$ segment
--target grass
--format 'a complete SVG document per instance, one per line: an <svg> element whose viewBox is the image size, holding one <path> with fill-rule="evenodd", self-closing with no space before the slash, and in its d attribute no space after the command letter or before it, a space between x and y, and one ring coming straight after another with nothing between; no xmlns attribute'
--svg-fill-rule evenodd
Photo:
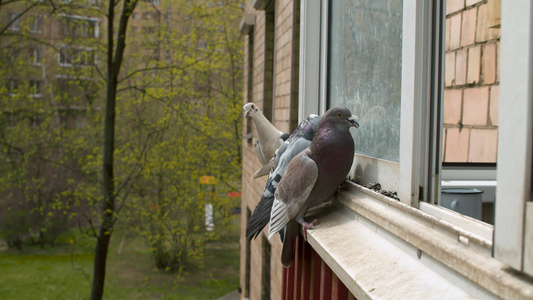
<svg viewBox="0 0 533 300"><path fill-rule="evenodd" d="M156 269L150 253L144 249L140 241L132 240L124 242L121 251L117 253L122 237L119 231L113 234L108 258L104 298L112 299L215 299L235 290L239 284L239 254L238 229L223 237L219 243L208 245L204 259L204 268L191 270L180 279L175 274ZM90 295L93 263L92 245L90 240L79 239L70 243L68 238L66 243L61 243L56 247L44 249L26 246L22 251L6 250L0 251L0 299L88 299ZM238 216L233 216L238 220Z"/></svg>

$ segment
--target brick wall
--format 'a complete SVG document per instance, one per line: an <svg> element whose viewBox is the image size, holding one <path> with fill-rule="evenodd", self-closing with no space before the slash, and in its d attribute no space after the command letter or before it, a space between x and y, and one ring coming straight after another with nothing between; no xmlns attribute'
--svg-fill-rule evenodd
<svg viewBox="0 0 533 300"><path fill-rule="evenodd" d="M253 27L253 47L249 47L251 34L244 37L244 87L243 104L249 101L248 90L252 91L252 99L261 109L271 104L272 110L270 114L273 124L280 130L287 132L291 131L297 122L298 56L299 17L298 19L299 1L285 0L272 0L275 4L275 12L273 20L267 16L267 12L253 9L254 0L246 0L245 13L252 13L256 15L256 21ZM243 142L243 149L241 221L241 250L240 283L242 291L241 298L248 294L250 299L261 299L262 291L262 269L264 263L270 263L271 274L270 293L272 299L280 299L282 291L282 281L283 269L280 258L282 244L277 236L268 241L271 245L271 262L263 261L263 239L260 237L250 242L250 258L246 257L246 244L245 232L247 221L247 212L254 210L261 197L267 178L263 177L255 180L251 179L252 174L261 167L253 148L257 133L252 124L251 129L253 136L253 142ZM248 258L250 262L250 274L249 291L245 291L246 283L246 262ZM248 76L252 76L252 88L248 88ZM243 136L250 132L247 126L243 126ZM268 37L273 33L266 30L273 30L274 42ZM252 68L249 67L249 59L253 59ZM251 121L243 120L244 124ZM274 54L272 63L270 58ZM262 232L266 235L267 229Z"/></svg>
<svg viewBox="0 0 533 300"><path fill-rule="evenodd" d="M488 28L489 13L490 7L486 0L447 0L446 5L445 79L443 122L444 126L443 139L443 162L496 162L497 145L499 78L499 61L500 29L494 29Z"/></svg>

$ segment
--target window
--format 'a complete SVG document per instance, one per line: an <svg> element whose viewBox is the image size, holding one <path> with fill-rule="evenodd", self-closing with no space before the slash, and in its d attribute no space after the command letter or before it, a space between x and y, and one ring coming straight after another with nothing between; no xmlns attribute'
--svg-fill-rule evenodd
<svg viewBox="0 0 533 300"><path fill-rule="evenodd" d="M73 50L69 47L60 47L58 61L60 66L72 66L73 62Z"/></svg>
<svg viewBox="0 0 533 300"><path fill-rule="evenodd" d="M33 15L30 20L30 31L33 33L39 33L39 34L43 32L43 21L41 16Z"/></svg>
<svg viewBox="0 0 533 300"><path fill-rule="evenodd" d="M30 59L29 63L37 66L41 65L42 59L42 48L36 46L30 48Z"/></svg>
<svg viewBox="0 0 533 300"><path fill-rule="evenodd" d="M10 16L10 18L12 22L9 28L9 30L14 31L20 31L20 13L11 13Z"/></svg>
<svg viewBox="0 0 533 300"><path fill-rule="evenodd" d="M99 4L100 2L97 0L87 0L85 1L88 6L95 6Z"/></svg>
<svg viewBox="0 0 533 300"><path fill-rule="evenodd" d="M262 235L263 248L262 246L263 251L262 256L262 288L261 299L268 300L266 299L271 299L270 287L271 279L271 246L266 237Z"/></svg>
<svg viewBox="0 0 533 300"><path fill-rule="evenodd" d="M71 67L73 64L79 66L89 66L93 65L97 63L97 58L95 54L95 50L90 48L82 48L66 46L61 46L58 56L58 61L60 66L67 67Z"/></svg>
<svg viewBox="0 0 533 300"><path fill-rule="evenodd" d="M64 16L61 21L60 26L60 34L64 36L77 37L84 38L82 37L95 38L99 38L99 20L95 19L91 19L74 16Z"/></svg>
<svg viewBox="0 0 533 300"><path fill-rule="evenodd" d="M398 161L399 157L401 79L402 33L402 1L379 0L373 1L356 0L358 1L330 1L330 21L328 51L328 106L344 106L349 107L354 115L358 116L361 126L354 136L356 148L356 152L375 157Z"/></svg>
<svg viewBox="0 0 533 300"><path fill-rule="evenodd" d="M275 56L276 30L275 21L276 9L274 3L271 3L269 7L265 11L265 37L266 35L265 44L266 42L265 51L264 83L263 98L263 104L262 111L264 115L269 121L273 122L273 98L275 94L274 92L275 84L274 86L275 66Z"/></svg>
<svg viewBox="0 0 533 300"><path fill-rule="evenodd" d="M14 96L14 95L18 94L18 80L14 79L9 79L6 84L6 88L8 91L10 96Z"/></svg>
<svg viewBox="0 0 533 300"><path fill-rule="evenodd" d="M21 50L18 46L14 45L9 45L5 48L7 49L6 53L8 57L7 56L7 61L12 64L15 64L19 58L20 56Z"/></svg>
<svg viewBox="0 0 533 300"><path fill-rule="evenodd" d="M373 181L380 182L385 189L398 191L401 202L419 208L468 232L478 232L493 243L494 257L520 271L533 275L533 260L527 254L533 248L532 229L533 208L531 204L532 166L532 79L531 12L533 5L530 1L521 1L519 5L503 2L501 6L502 36L501 53L498 44L499 34L483 24L487 7L492 1L447 6L443 1L355 1L343 4L333 0L322 4L302 3L303 31L300 61L300 118L309 113L322 113L332 105L346 105L359 117L361 126L355 133L357 150L352 178L363 184ZM482 223L433 205L441 203L442 158L447 162L497 164L497 180L497 192L494 212L495 226ZM450 135L462 130L469 134L464 137L469 149L460 156L453 156ZM358 135L374 137L372 143L379 142L381 146L369 146L362 141L357 145ZM459 110L450 107L449 99L459 99ZM498 98L505 99L506 105L499 105ZM498 85L501 65L501 89ZM365 124L371 132L362 132ZM451 110L455 119L445 114ZM480 150L478 145L490 145ZM483 134L473 137L471 132ZM381 59L372 62L375 55ZM398 141L389 144L389 139Z"/></svg>
<svg viewBox="0 0 533 300"><path fill-rule="evenodd" d="M253 102L253 94L254 60L254 31L255 27L252 27L247 37L248 41L248 45L247 50L248 51L247 58L246 74L247 78L246 92L247 96L247 102ZM253 135L252 128L252 122L250 118L246 118L246 128L245 126L246 133L245 137L248 143L251 144Z"/></svg>
<svg viewBox="0 0 533 300"><path fill-rule="evenodd" d="M30 80L29 83L30 92L30 96L34 98L38 98L42 97L42 80Z"/></svg>

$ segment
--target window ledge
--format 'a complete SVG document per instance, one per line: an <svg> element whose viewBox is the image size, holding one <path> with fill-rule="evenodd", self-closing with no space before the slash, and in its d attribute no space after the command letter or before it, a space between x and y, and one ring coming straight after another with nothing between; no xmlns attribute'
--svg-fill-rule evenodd
<svg viewBox="0 0 533 300"><path fill-rule="evenodd" d="M533 282L517 275L507 266L491 257L491 241L395 200L391 199L352 183L347 182L339 197L341 208L333 208L326 210L317 210L320 224L308 232L308 241L343 282L357 299L421 299L480 298L531 299L533 295Z"/></svg>

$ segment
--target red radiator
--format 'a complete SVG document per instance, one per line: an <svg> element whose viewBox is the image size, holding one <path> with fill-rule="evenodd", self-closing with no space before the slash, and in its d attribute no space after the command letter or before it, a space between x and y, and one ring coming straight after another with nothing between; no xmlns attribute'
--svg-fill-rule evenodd
<svg viewBox="0 0 533 300"><path fill-rule="evenodd" d="M302 236L298 236L297 242L295 246L295 258L293 263L290 268L284 268L283 281L283 299L288 300L305 300L309 299L318 300L350 300L355 299L342 282L307 242L304 242Z"/></svg>

